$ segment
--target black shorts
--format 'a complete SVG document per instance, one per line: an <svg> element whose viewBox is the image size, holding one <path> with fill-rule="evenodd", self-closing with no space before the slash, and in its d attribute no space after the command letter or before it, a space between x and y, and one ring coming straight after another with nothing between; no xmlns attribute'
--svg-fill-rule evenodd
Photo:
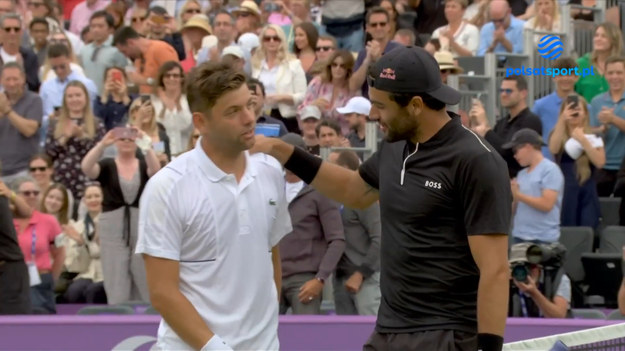
<svg viewBox="0 0 625 351"><path fill-rule="evenodd" d="M4 261L0 263L0 315L6 315L27 314L31 313L30 292L30 283L28 269L26 265L23 261Z"/></svg>
<svg viewBox="0 0 625 351"><path fill-rule="evenodd" d="M414 350L443 351L476 351L478 344L477 334L451 330L433 330L424 332L404 333L395 334L393 333L381 333L374 331L363 347L363 351L410 351Z"/></svg>

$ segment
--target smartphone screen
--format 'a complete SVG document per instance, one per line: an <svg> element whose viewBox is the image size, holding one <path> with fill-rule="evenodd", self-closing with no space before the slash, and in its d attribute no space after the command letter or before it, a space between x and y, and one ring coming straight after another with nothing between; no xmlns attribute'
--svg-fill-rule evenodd
<svg viewBox="0 0 625 351"><path fill-rule="evenodd" d="M122 79L122 73L116 70L112 72L112 76L113 80L117 81L121 81Z"/></svg>
<svg viewBox="0 0 625 351"><path fill-rule="evenodd" d="M579 102L579 98L578 95L569 95L567 98L567 105L573 104L573 108L577 108Z"/></svg>
<svg viewBox="0 0 625 351"><path fill-rule="evenodd" d="M257 124L255 130L255 134L267 136L265 137L278 137L280 132L280 126L277 124L271 124L259 123L261 124Z"/></svg>
<svg viewBox="0 0 625 351"><path fill-rule="evenodd" d="M135 139L137 135L137 130L132 128L122 127L117 127L113 129L113 135L114 135L116 139Z"/></svg>

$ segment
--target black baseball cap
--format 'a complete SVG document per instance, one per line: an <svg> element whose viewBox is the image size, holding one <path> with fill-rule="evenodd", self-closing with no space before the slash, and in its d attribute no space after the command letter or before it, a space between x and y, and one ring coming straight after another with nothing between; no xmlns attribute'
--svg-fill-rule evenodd
<svg viewBox="0 0 625 351"><path fill-rule="evenodd" d="M370 67L367 79L369 86L376 89L398 94L414 94L425 93L448 105L455 105L459 103L462 95L456 90L444 84L441 79L439 64L432 55L420 47L410 46L400 46L384 54Z"/></svg>
<svg viewBox="0 0 625 351"><path fill-rule="evenodd" d="M527 144L538 146L546 146L542 138L535 130L527 128L523 128L514 133L510 142L504 144L501 146L505 149L510 149L519 146Z"/></svg>

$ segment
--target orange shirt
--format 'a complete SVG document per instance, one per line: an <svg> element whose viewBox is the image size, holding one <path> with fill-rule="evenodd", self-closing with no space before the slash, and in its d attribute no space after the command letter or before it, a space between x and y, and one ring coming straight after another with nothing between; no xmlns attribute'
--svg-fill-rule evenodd
<svg viewBox="0 0 625 351"><path fill-rule="evenodd" d="M136 59L134 63L136 69L144 78L152 78L156 81L159 69L166 61L179 61L177 53L174 48L164 41L158 40L150 40L147 50L143 54L144 59ZM140 85L139 90L141 94L149 94L153 93L153 86L147 85Z"/></svg>

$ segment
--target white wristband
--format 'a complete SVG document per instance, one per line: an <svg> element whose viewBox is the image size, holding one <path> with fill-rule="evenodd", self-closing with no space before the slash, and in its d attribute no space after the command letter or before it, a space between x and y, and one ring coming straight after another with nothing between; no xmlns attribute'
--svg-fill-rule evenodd
<svg viewBox="0 0 625 351"><path fill-rule="evenodd" d="M212 338L202 347L201 351L211 351L215 350L226 351L232 351L233 349L229 346L227 345L225 341L218 336L219 335L214 334Z"/></svg>

